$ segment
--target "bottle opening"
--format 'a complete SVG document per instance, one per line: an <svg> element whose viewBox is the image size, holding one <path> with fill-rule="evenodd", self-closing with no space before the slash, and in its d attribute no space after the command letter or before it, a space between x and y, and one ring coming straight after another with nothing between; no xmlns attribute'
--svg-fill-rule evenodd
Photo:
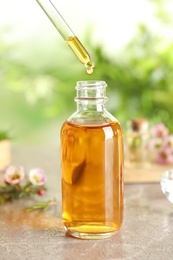
<svg viewBox="0 0 173 260"><path fill-rule="evenodd" d="M75 101L82 100L88 100L92 101L97 100L102 100L106 101L107 100L106 93L106 89L107 85L105 81L90 80L88 81L78 81L77 84L76 88L77 92L77 97L76 95Z"/></svg>
<svg viewBox="0 0 173 260"><path fill-rule="evenodd" d="M81 88L95 88L99 87L101 88L105 88L107 87L107 83L105 81L93 80L88 80L86 81L78 81L77 84L76 89Z"/></svg>

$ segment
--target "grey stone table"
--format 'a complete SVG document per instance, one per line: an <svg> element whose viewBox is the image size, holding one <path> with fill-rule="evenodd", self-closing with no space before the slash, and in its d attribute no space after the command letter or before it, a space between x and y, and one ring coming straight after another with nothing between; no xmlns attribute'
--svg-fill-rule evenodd
<svg viewBox="0 0 173 260"><path fill-rule="evenodd" d="M82 240L73 238L65 234L61 218L61 193L60 174L59 155L57 147L14 147L12 150L12 163L17 165L21 164L27 169L38 167L44 168L48 179L47 186L48 190L45 199L51 199L56 197L58 204L45 212L25 212L25 207L32 204L34 200L22 200L0 206L0 259L3 260L28 260L52 260L57 259L71 260L86 259L90 260L95 259L101 260L126 259L150 259L155 260L159 259L164 260L173 259L173 205L166 200L165 196L161 192L159 183L151 184L125 184L125 205L124 222L120 232L110 238L102 240Z"/></svg>

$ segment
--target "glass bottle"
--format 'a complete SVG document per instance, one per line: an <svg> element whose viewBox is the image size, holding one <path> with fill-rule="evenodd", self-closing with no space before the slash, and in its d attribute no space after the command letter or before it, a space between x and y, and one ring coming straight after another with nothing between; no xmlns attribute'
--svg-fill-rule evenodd
<svg viewBox="0 0 173 260"><path fill-rule="evenodd" d="M149 162L148 157L148 145L149 139L148 126L148 122L149 121L144 118L134 118L136 119L129 120L127 123L127 129L125 141L125 166L130 167L138 167L148 165Z"/></svg>
<svg viewBox="0 0 173 260"><path fill-rule="evenodd" d="M106 110L105 105L107 100L106 93L106 88L107 84L103 81L78 81L76 87L77 95L75 99L77 106L77 111L68 118L64 123L61 130L61 157L62 179L62 215L65 228L68 233L75 237L86 239L97 239L111 236L121 228L123 216L123 149L122 130L118 121Z"/></svg>

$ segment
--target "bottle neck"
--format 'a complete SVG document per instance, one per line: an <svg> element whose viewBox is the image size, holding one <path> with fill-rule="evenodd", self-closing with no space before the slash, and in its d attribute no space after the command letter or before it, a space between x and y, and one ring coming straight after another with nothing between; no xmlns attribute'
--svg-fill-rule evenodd
<svg viewBox="0 0 173 260"><path fill-rule="evenodd" d="M102 102L98 102L96 101L92 102L87 100L88 101L81 101L83 102L78 101L77 104L77 110L80 111L84 110L84 111L88 110L93 111L103 111L105 107L105 102L104 104L102 100Z"/></svg>
<svg viewBox="0 0 173 260"><path fill-rule="evenodd" d="M106 88L107 84L103 81L79 81L78 83L77 81L76 92L76 96L75 101L77 104L77 110L80 111L84 110L85 111L89 110L90 111L101 111L105 108L105 104L107 100L106 93Z"/></svg>

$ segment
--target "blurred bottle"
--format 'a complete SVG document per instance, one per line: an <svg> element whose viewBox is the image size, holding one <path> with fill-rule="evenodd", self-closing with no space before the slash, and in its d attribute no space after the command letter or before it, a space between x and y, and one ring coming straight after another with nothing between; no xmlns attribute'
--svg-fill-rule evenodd
<svg viewBox="0 0 173 260"><path fill-rule="evenodd" d="M125 142L125 166L128 167L132 167L143 166L147 165L149 161L148 154L148 153L149 133L148 128L149 125L147 120L142 118L136 118L138 119L133 119L128 121L127 124L127 128Z"/></svg>

